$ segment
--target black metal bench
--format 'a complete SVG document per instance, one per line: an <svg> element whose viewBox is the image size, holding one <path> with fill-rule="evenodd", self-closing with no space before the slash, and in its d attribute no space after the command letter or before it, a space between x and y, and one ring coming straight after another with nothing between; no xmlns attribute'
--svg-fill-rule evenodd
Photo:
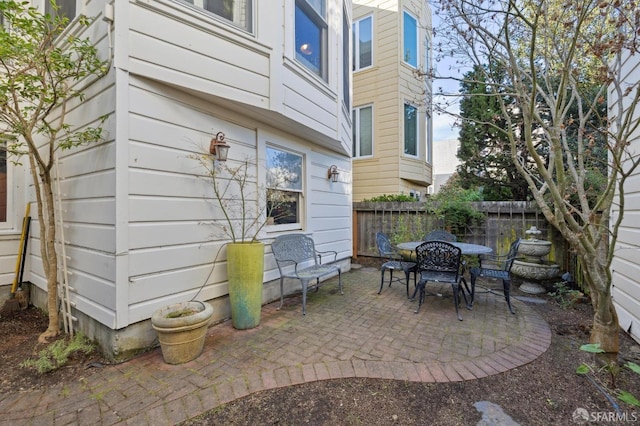
<svg viewBox="0 0 640 426"><path fill-rule="evenodd" d="M333 251L316 251L313 239L303 234L296 233L277 236L272 244L272 249L280 274L280 292L281 294L280 307L282 307L284 297L283 290L283 284L284 278L291 278L300 280L302 287L302 313L306 316L306 298L308 285L312 280L316 280L316 292L320 284L320 278L329 275L337 273L339 278L339 285L340 293L344 295L341 277L341 271L339 265L328 263L322 265L322 258L333 256L332 262L337 261L337 252Z"/></svg>

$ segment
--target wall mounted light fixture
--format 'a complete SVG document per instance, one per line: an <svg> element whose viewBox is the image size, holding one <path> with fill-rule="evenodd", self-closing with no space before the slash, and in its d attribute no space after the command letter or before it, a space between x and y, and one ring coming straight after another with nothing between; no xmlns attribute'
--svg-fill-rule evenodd
<svg viewBox="0 0 640 426"><path fill-rule="evenodd" d="M338 182L339 173L338 169L336 165L333 165L329 167L327 175L328 179L329 179L333 182Z"/></svg>
<svg viewBox="0 0 640 426"><path fill-rule="evenodd" d="M223 162L227 160L228 151L230 146L224 142L225 138L225 134L223 132L219 132L211 139L209 151L214 156L214 160L222 161Z"/></svg>

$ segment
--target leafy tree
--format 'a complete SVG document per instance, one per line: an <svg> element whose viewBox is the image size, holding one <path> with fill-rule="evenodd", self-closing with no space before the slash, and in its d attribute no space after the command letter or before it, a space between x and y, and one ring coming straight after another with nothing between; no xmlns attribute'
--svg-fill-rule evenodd
<svg viewBox="0 0 640 426"><path fill-rule="evenodd" d="M621 82L622 54L626 52L638 54L638 1L617 2L578 0L570 3L550 0L510 1L438 0L450 33L448 40L457 45L449 49L481 71L484 63L505 70L506 78L496 79L494 74L486 72L484 76L493 98L501 112L504 130L509 141L511 160L523 178L547 221L559 231L580 258L585 283L589 290L594 310L594 318L590 340L607 352L618 352L618 317L611 298L611 264L619 228L624 212L624 185L640 163L640 157L629 152L628 146L639 126L635 108L640 100L640 82ZM608 91L615 92L619 100L604 117ZM606 148L608 161L606 175L601 173L606 164L597 164L602 157L594 152ZM610 223L613 200L619 203L620 214ZM594 192L592 184L599 179L604 179L602 189ZM526 166L529 160L536 166L532 169ZM604 123L601 127L593 127L594 122Z"/></svg>
<svg viewBox="0 0 640 426"><path fill-rule="evenodd" d="M69 20L62 16L43 15L26 2L7 0L0 2L0 9L5 25L0 30L0 139L10 156L17 162L21 156L27 156L36 196L43 267L47 283L49 323L47 330L40 335L41 342L60 333L57 300L57 282L58 268L55 248L56 234L52 171L58 151L101 140L102 135L101 122L95 127L74 128L66 122L68 109L82 98L82 90L109 70L99 58L95 48L88 39L77 38L71 35L61 36ZM78 25L89 25L90 21L81 17ZM51 1L52 8L57 9L56 3Z"/></svg>
<svg viewBox="0 0 640 426"><path fill-rule="evenodd" d="M511 160L509 138L504 129L507 124L501 113L500 104L493 94L494 89L486 82L485 74L493 73L493 80L504 80L506 76L504 70L491 69L487 66L476 65L473 70L468 72L461 83L461 92L463 96L460 102L460 114L462 119L459 136L460 145L457 155L461 162L457 169L460 181L464 188L482 188L483 199L490 201L513 200L527 200L529 193L525 180L519 173ZM512 102L506 94L503 103L508 104Z"/></svg>

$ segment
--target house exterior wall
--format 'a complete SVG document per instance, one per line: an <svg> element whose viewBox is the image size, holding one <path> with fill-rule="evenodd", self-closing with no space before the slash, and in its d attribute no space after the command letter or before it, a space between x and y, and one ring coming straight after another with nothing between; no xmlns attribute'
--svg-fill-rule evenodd
<svg viewBox="0 0 640 426"><path fill-rule="evenodd" d="M403 41L403 10L409 11L419 19L419 70L425 70L424 45L425 37L430 36L431 10L427 2L408 0L354 0L353 21L369 16L373 16L373 62L371 67L353 71L353 107L373 105L373 155L353 158L353 200L358 201L379 195L418 192L426 195L426 188L431 182L431 165L428 161L426 146L431 137L431 126L426 124L431 107L426 101L426 93L431 93L431 82L415 76L415 70L402 61ZM418 157L411 157L404 154L404 107L405 101L419 108L419 130Z"/></svg>
<svg viewBox="0 0 640 426"><path fill-rule="evenodd" d="M636 170L625 182L624 207L624 213L622 222L619 228L618 237L614 250L614 256L611 267L612 279L612 291L613 301L617 311L621 328L629 333L636 341L640 342L640 264L639 260L640 244L640 172ZM627 55L624 59L619 77L625 82L635 85L633 92L637 91L640 78L640 61L637 55ZM634 137L630 142L630 151L636 158L640 153L640 129L636 129ZM609 100L610 111L614 111L617 104L620 100L614 91L610 91ZM615 201L612 210L612 223L618 219L619 213L619 204ZM628 95L623 101L625 109L629 107ZM640 114L636 108L635 119L640 119Z"/></svg>
<svg viewBox="0 0 640 426"><path fill-rule="evenodd" d="M217 230L224 224L210 184L203 176L205 172L192 155L207 151L211 137L221 130L231 148L228 163L232 166L250 158L259 164L253 171L256 187L264 188L266 177L264 163L267 144L294 152L303 158L304 182L301 227L287 232L303 232L313 237L318 250L336 250L344 271L348 269L351 252L351 132L349 99L344 99L342 75L342 43L343 9L350 13L350 1L328 0L327 10L337 15L327 18L327 64L326 81L314 75L295 59L294 32L294 1L253 2L254 32L246 32L211 14L178 0L111 2L115 11L112 25L98 18L85 33L97 42L102 59L113 53L110 74L88 88L86 100L71 113L73 124L94 123L102 115L109 117L103 126L108 136L104 142L67 151L61 159L63 218L68 228L65 238L77 327L100 343L104 350L118 358L152 343L155 337L148 320L156 308L195 297L215 305L214 320L229 318L225 239ZM279 298L278 273L268 245L281 231L267 226L257 237L266 244L263 303ZM46 286L39 256L38 224L36 220L30 251L30 279L41 299ZM80 12L88 16L102 16L104 2L88 2ZM340 170L339 182L329 182L326 171L334 164ZM299 283L289 283L286 292L299 291Z"/></svg>

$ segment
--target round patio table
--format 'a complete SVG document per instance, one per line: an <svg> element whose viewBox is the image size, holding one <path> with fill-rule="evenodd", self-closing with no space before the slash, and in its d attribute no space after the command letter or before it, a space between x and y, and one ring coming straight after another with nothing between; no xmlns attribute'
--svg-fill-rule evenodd
<svg viewBox="0 0 640 426"><path fill-rule="evenodd" d="M463 255L478 255L491 253L493 251L490 247L482 245L469 243L457 242L448 242L448 243L460 248ZM415 251L416 247L426 241L412 241L408 242L399 243L396 247L402 250L406 250Z"/></svg>

